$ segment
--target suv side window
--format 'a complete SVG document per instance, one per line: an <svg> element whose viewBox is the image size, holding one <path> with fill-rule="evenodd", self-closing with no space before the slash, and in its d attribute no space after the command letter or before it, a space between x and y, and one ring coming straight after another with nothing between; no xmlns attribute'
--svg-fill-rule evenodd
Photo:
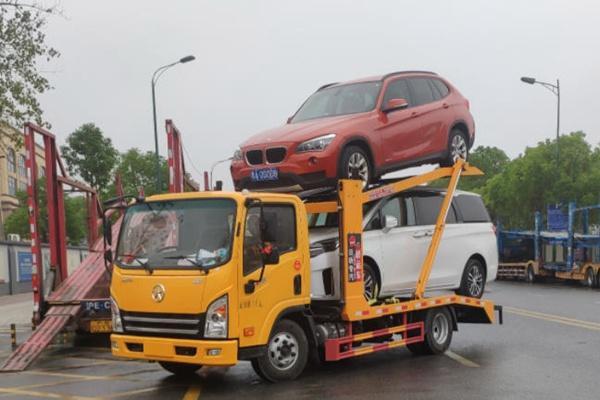
<svg viewBox="0 0 600 400"><path fill-rule="evenodd" d="M265 229L263 232L263 240L270 243L276 247L281 255L296 249L296 227L295 210L293 205L281 205L263 205L263 215L265 223ZM246 275L262 267L261 247L262 247L260 228L260 207L251 207L247 213L245 224L243 253L243 273Z"/></svg>
<svg viewBox="0 0 600 400"><path fill-rule="evenodd" d="M437 90L442 98L447 96L449 92L449 90L445 83L438 79L431 79L430 81Z"/></svg>
<svg viewBox="0 0 600 400"><path fill-rule="evenodd" d="M401 98L406 99L409 105L409 107L413 105L407 80L405 79L397 79L397 80L390 82L386 90L383 101L383 107L390 99Z"/></svg>
<svg viewBox="0 0 600 400"><path fill-rule="evenodd" d="M491 222L490 217L481 198L481 197L473 195L460 195L455 197L455 202L461 213L463 218L463 222L468 223L487 222Z"/></svg>
<svg viewBox="0 0 600 400"><path fill-rule="evenodd" d="M410 83L414 97L414 105L417 106L433 102L434 98L432 88L426 78L410 78Z"/></svg>
<svg viewBox="0 0 600 400"><path fill-rule="evenodd" d="M418 225L434 225L440 212L443 199L442 195L431 195L427 196L422 196L414 197L416 213L416 221ZM446 223L456 223L457 221L456 213L452 204L447 215Z"/></svg>

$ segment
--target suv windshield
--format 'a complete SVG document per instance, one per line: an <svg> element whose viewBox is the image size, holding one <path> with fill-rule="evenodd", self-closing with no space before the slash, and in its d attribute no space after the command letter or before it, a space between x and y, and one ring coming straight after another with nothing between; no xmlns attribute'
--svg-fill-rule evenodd
<svg viewBox="0 0 600 400"><path fill-rule="evenodd" d="M152 202L133 205L126 212L120 234L116 260L122 266L140 268L149 268L164 267L168 268L213 267L227 262L230 258L235 218L236 204L232 199L199 199L187 200Z"/></svg>
<svg viewBox="0 0 600 400"><path fill-rule="evenodd" d="M291 122L299 122L312 119L357 113L366 112L374 109L381 86L381 81L374 81L336 86L320 90L310 96L297 112Z"/></svg>

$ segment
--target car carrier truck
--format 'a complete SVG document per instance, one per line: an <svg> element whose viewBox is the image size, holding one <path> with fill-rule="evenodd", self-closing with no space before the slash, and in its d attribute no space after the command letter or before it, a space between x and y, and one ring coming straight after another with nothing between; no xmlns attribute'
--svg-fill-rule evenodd
<svg viewBox="0 0 600 400"><path fill-rule="evenodd" d="M312 202L291 194L212 191L157 195L132 201L126 207L115 255L107 250L105 257L111 269L112 354L119 357L156 361L173 374L193 374L203 366L231 366L248 359L259 376L269 381L293 380L303 371L310 357L333 361L403 346L418 354L433 354L445 352L459 323L494 323L496 309L501 323L502 309L490 301L451 294L425 297L427 282L443 233L448 209L460 175L480 175L481 171L460 160L452 167L442 168L367 191L358 180L340 180L337 189L337 201ZM365 203L444 177L451 178L413 295L402 298L388 298L369 304L364 297L362 247L362 210ZM310 258L307 213L338 212L342 299L335 301L317 301L310 297ZM123 199L116 199L111 206L123 208ZM105 235L110 243L110 226L107 222Z"/></svg>

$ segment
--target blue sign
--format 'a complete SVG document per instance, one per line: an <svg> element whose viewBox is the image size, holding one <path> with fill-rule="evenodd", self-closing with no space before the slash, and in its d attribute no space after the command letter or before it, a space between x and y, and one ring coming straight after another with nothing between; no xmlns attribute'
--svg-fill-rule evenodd
<svg viewBox="0 0 600 400"><path fill-rule="evenodd" d="M561 206L557 205L558 206L548 206L547 213L547 220L548 230L555 231L566 231L568 228L568 217L567 213L563 211Z"/></svg>
<svg viewBox="0 0 600 400"><path fill-rule="evenodd" d="M18 281L22 282L27 281L32 281L32 273L33 265L32 254L29 252L17 252L17 261L18 277Z"/></svg>

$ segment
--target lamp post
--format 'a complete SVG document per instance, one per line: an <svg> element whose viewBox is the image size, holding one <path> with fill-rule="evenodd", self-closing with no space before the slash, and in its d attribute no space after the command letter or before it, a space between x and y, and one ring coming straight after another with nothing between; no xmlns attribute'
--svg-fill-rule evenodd
<svg viewBox="0 0 600 400"><path fill-rule="evenodd" d="M220 164L225 162L230 161L234 158L232 157L230 157L228 158L214 162L211 167L210 172L210 190L212 190L214 189L213 182L213 172L215 167Z"/></svg>
<svg viewBox="0 0 600 400"><path fill-rule="evenodd" d="M534 78L530 77L521 77L521 81L525 83L533 85L537 83L541 85L552 92L557 98L557 113L556 136L556 151L557 165L559 161L559 146L558 139L559 141L560 121L560 86L558 78L556 81L556 85L547 82L539 81Z"/></svg>
<svg viewBox="0 0 600 400"><path fill-rule="evenodd" d="M189 62L195 60L195 57L192 55L188 55L175 62L160 67L153 73L151 82L152 94L153 117L154 131L155 147L156 169L156 188L158 194L161 190L160 165L158 142L157 123L156 111L155 88L157 82L161 75L169 68L181 63L181 64Z"/></svg>

